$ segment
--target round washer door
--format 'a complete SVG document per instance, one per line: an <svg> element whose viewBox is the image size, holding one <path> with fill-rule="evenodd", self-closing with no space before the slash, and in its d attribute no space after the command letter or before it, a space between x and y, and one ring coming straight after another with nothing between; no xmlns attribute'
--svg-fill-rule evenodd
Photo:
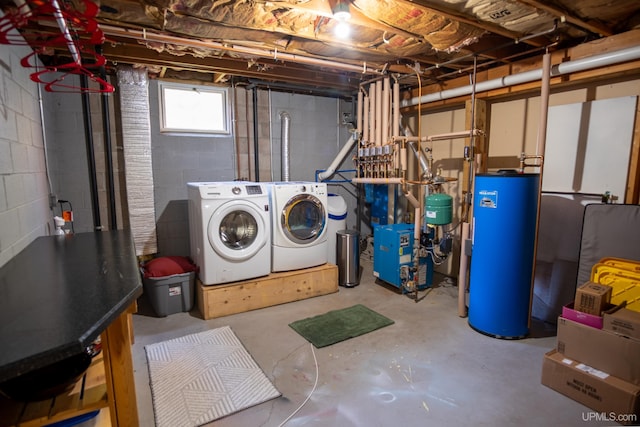
<svg viewBox="0 0 640 427"><path fill-rule="evenodd" d="M243 261L255 255L268 241L269 232L261 210L255 205L246 201L239 200L227 202L215 210L209 221L207 234L210 244L217 254L226 259L236 261Z"/></svg>
<svg viewBox="0 0 640 427"><path fill-rule="evenodd" d="M321 237L325 228L326 222L326 211L321 201L316 197L310 194L300 194L291 198L283 208L280 221L282 229L287 238L293 242L299 244L311 244Z"/></svg>

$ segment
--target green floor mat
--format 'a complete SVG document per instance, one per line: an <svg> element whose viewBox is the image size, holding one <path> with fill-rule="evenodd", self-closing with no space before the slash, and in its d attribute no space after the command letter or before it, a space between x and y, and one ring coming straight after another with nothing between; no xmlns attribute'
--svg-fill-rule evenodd
<svg viewBox="0 0 640 427"><path fill-rule="evenodd" d="M347 308L330 311L324 314L296 321L289 324L289 326L310 342L317 348L328 346L347 339L362 335L380 328L393 324L394 321L362 305L358 304Z"/></svg>

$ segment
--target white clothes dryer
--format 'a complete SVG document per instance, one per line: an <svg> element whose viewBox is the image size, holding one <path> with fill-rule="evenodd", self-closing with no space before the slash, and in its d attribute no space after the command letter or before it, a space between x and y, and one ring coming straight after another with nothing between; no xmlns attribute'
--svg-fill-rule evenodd
<svg viewBox="0 0 640 427"><path fill-rule="evenodd" d="M295 182L274 182L269 185L272 225L272 239L271 268L272 272L278 272L307 268L327 263L328 257L327 240L328 208L327 183L321 183L297 181Z"/></svg>
<svg viewBox="0 0 640 427"><path fill-rule="evenodd" d="M269 274L271 266L271 242L269 197L267 188L263 183L239 182L226 182L188 183L189 207L190 247L191 257L199 268L198 278L205 285L213 285L255 278Z"/></svg>

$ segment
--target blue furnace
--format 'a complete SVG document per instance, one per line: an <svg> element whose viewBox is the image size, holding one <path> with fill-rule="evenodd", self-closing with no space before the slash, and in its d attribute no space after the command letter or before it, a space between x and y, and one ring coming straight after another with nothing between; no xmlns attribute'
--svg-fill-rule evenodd
<svg viewBox="0 0 640 427"><path fill-rule="evenodd" d="M374 226L374 261L373 272L374 276L405 291L403 284L408 280L413 280L414 275L411 269L413 265L414 224L392 224L389 225ZM420 258L419 265L418 289L421 290L431 286L433 275L433 262L430 256ZM407 277L403 270L409 273Z"/></svg>

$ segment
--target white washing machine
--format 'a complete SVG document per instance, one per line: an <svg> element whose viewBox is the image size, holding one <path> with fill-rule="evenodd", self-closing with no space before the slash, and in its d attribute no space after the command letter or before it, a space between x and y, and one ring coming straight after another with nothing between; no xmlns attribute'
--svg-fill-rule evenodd
<svg viewBox="0 0 640 427"><path fill-rule="evenodd" d="M272 272L286 271L312 267L326 263L328 259L327 238L328 208L327 183L305 182L297 182L274 182L269 185L272 225L272 239L271 268Z"/></svg>
<svg viewBox="0 0 640 427"><path fill-rule="evenodd" d="M271 225L268 188L263 184L250 182L217 182L199 183L188 183L190 243L191 257L199 268L198 278L205 285L213 285L255 278L269 274L271 267Z"/></svg>

